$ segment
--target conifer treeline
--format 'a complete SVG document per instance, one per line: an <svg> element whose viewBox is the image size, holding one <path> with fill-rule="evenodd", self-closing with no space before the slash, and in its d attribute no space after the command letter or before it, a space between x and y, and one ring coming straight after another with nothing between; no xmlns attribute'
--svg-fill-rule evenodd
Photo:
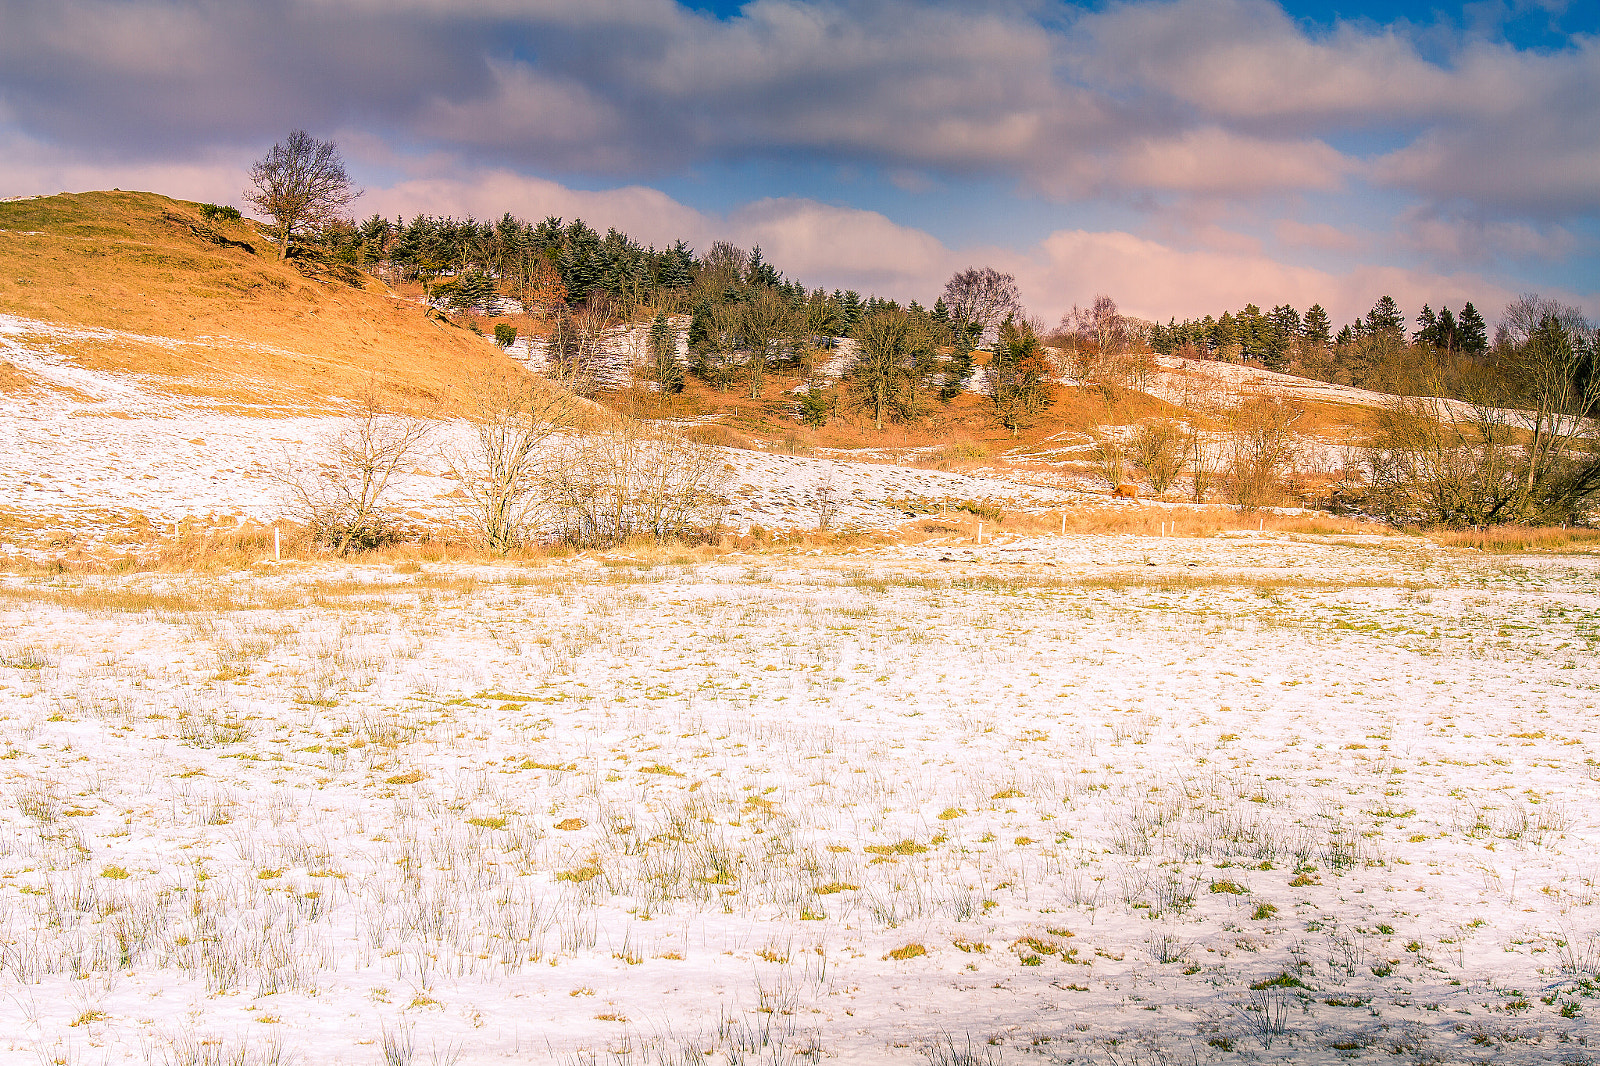
<svg viewBox="0 0 1600 1066"><path fill-rule="evenodd" d="M1336 369L1356 356L1363 340L1406 341L1404 316L1391 296L1383 296L1364 317L1332 334L1327 312L1316 303L1302 315L1287 303L1264 312L1252 302L1237 312L1224 312L1220 318L1191 319L1152 327L1149 340L1153 349L1167 355L1188 352L1202 357L1257 361L1269 369L1283 371L1298 363L1303 370ZM1489 349L1486 323L1471 302L1466 302L1458 318L1447 306L1437 313L1424 304L1409 342L1468 356L1481 356Z"/></svg>

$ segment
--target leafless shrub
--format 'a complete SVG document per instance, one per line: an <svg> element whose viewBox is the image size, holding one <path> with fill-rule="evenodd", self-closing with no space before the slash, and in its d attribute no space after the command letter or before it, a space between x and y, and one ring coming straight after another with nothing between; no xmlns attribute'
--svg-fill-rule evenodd
<svg viewBox="0 0 1600 1066"><path fill-rule="evenodd" d="M491 550L505 553L521 543L540 500L540 489L546 478L541 448L553 434L572 425L578 411L572 395L518 375L486 376L474 387L473 442L465 452L449 457L449 475L458 482L461 494L460 511Z"/></svg>
<svg viewBox="0 0 1600 1066"><path fill-rule="evenodd" d="M1237 1008L1244 1028L1259 1041L1263 1049L1269 1049L1276 1038L1286 1033L1291 1009L1298 1005L1289 989L1278 987L1269 987L1264 989L1253 989L1249 993L1246 1001Z"/></svg>
<svg viewBox="0 0 1600 1066"><path fill-rule="evenodd" d="M398 516L385 505L394 478L415 456L434 428L432 421L387 410L370 388L360 401L347 428L326 443L320 453L309 460L287 455L269 474L285 497L287 516L305 525L316 543L340 554L376 548L403 539L403 528Z"/></svg>
<svg viewBox="0 0 1600 1066"><path fill-rule="evenodd" d="M1298 444L1294 427L1304 413L1301 408L1279 397L1253 396L1246 399L1227 413L1227 489L1230 500L1248 511L1275 503L1283 493L1283 478L1298 456Z"/></svg>
<svg viewBox="0 0 1600 1066"><path fill-rule="evenodd" d="M558 446L546 467L542 490L563 538L583 546L606 546L644 535L657 540L688 534L719 505L726 474L715 450L629 418L608 427L572 436Z"/></svg>
<svg viewBox="0 0 1600 1066"><path fill-rule="evenodd" d="M1152 488L1158 494L1163 494L1177 478L1187 463L1194 444L1193 434L1181 423L1171 419L1161 419L1140 424L1134 434L1129 451L1134 463L1143 471Z"/></svg>
<svg viewBox="0 0 1600 1066"><path fill-rule="evenodd" d="M1124 484L1128 457L1126 446L1112 433L1098 431L1091 434L1093 442L1093 463L1097 474L1107 487L1114 490L1120 485Z"/></svg>

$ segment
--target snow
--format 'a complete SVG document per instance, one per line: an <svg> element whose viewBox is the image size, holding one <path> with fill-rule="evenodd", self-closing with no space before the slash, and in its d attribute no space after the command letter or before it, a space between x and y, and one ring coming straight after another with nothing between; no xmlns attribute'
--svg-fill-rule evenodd
<svg viewBox="0 0 1600 1066"><path fill-rule="evenodd" d="M1591 559L1452 553L1403 536L969 537L953 532L921 545L717 557L579 557L536 565L288 563L229 574L0 575L0 1062L125 1063L845 1063L1589 1062L1600 967L1599 581ZM3 321L0 356L57 385L5 397L0 459L11 514L111 538L119 520L270 519L272 449L313 449L339 418L248 416L165 395L151 383L74 368L36 325ZM829 479L842 525L904 522L903 501L999 499L1044 510L1078 497L1065 490L902 467L728 450L732 521L809 528ZM407 506L437 507L449 484L426 462L403 485Z"/></svg>
<svg viewBox="0 0 1600 1066"><path fill-rule="evenodd" d="M0 1056L69 1050L77 1061L178 1061L164 1049L205 1040L263 1056L273 1042L305 1064L379 1060L382 1032L459 1061L664 1061L781 1061L914 1062L945 1035L1018 1061L1162 1061L1436 1061L1543 1062L1591 1038L1587 999L1599 960L1593 651L1600 632L1593 567L1567 561L1485 560L1387 540L1344 544L1261 536L1203 541L1081 537L637 566L464 567L288 566L229 576L7 580L0 631L6 825L0 839Z"/></svg>
<svg viewBox="0 0 1600 1066"><path fill-rule="evenodd" d="M78 367L57 351L57 344L107 332L73 330L0 315L0 356L52 387L0 396L0 478L14 487L10 512L41 528L71 527L78 546L93 549L127 542L143 517L161 527L198 521L220 526L272 521L283 514L283 502L271 473L285 468L287 456L313 456L349 423L336 415L292 414L234 404L221 411L203 401L164 393L156 382ZM1088 496L1084 492L1022 483L1012 479L732 449L716 449L727 468L729 505L722 518L733 529L817 529L822 493L836 506L832 528L886 529L906 520L903 501L989 501L1019 508L1045 509ZM455 483L444 476L447 455L470 438L469 426L456 422L442 425L413 469L396 483L393 506L435 519L445 516ZM141 336L145 342L182 343Z"/></svg>

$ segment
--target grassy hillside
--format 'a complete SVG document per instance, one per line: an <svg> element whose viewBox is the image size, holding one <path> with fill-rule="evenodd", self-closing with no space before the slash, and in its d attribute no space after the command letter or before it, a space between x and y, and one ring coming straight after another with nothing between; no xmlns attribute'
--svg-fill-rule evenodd
<svg viewBox="0 0 1600 1066"><path fill-rule="evenodd" d="M155 375L172 391L198 396L291 406L317 406L361 393L370 379L389 398L413 409L455 410L463 399L463 386L487 365L513 366L490 342L464 329L428 319L419 305L396 298L381 283L351 270L277 259L277 252L249 220L230 222L204 220L196 204L147 193L113 191L70 194L0 203L0 312L60 326L115 331L113 336L53 338L49 347L81 366ZM24 386L23 376L0 366L0 388Z"/></svg>

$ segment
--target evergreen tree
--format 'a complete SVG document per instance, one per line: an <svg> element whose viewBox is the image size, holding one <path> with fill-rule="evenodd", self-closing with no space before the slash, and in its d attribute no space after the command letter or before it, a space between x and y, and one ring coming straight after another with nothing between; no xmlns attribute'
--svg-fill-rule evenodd
<svg viewBox="0 0 1600 1066"><path fill-rule="evenodd" d="M1437 317L1428 304L1424 304L1422 310L1417 317L1418 331L1412 335L1413 343L1439 346L1439 325Z"/></svg>
<svg viewBox="0 0 1600 1066"><path fill-rule="evenodd" d="M681 392L684 387L684 372L678 361L676 339L664 313L658 312L652 323L649 335L649 346L650 362L648 368L649 376L661 394L671 394Z"/></svg>
<svg viewBox="0 0 1600 1066"><path fill-rule="evenodd" d="M1213 349L1219 358L1224 358L1230 356L1234 347L1238 342L1238 335L1233 315L1228 312L1224 312L1223 316L1215 322L1211 330L1210 338Z"/></svg>
<svg viewBox="0 0 1600 1066"><path fill-rule="evenodd" d="M1460 339L1460 349L1465 355L1478 356L1487 352L1488 336L1485 322L1470 301L1464 307L1458 323L1458 335Z"/></svg>
<svg viewBox="0 0 1600 1066"><path fill-rule="evenodd" d="M1368 313L1364 322L1362 332L1369 335L1383 335L1393 337L1404 337L1404 322L1402 314L1392 297L1384 295Z"/></svg>
<svg viewBox="0 0 1600 1066"><path fill-rule="evenodd" d="M1297 347L1301 336L1302 326L1300 315L1292 306L1286 304L1274 307L1267 317L1269 326L1264 364L1269 369L1280 372L1287 369L1290 355Z"/></svg>
<svg viewBox="0 0 1600 1066"><path fill-rule="evenodd" d="M1305 344L1308 349L1317 350L1325 349L1330 344L1330 324L1326 311L1318 304L1314 304L1306 313L1302 327Z"/></svg>
<svg viewBox="0 0 1600 1066"><path fill-rule="evenodd" d="M1436 328L1437 346L1452 351L1460 351L1460 331L1456 319L1448 307L1442 307L1439 314Z"/></svg>
<svg viewBox="0 0 1600 1066"><path fill-rule="evenodd" d="M664 289L677 290L689 287L692 281L691 268L693 260L692 252L683 241L679 239L673 247L665 252L660 277L660 284Z"/></svg>
<svg viewBox="0 0 1600 1066"><path fill-rule="evenodd" d="M1235 317L1235 328L1243 359L1265 362L1268 354L1266 321L1259 308L1251 302Z"/></svg>
<svg viewBox="0 0 1600 1066"><path fill-rule="evenodd" d="M689 350L694 354L704 350L710 339L711 317L711 310L709 301L703 298L696 305L692 315L687 338Z"/></svg>
<svg viewBox="0 0 1600 1066"><path fill-rule="evenodd" d="M801 396L799 417L802 423L813 428L820 428L826 424L831 413L832 404L826 392L813 386L807 389Z"/></svg>
<svg viewBox="0 0 1600 1066"><path fill-rule="evenodd" d="M1001 326L984 376L985 389L993 406L995 420L1017 438L1021 429L1030 424L1047 403L1048 393L1045 381L1049 368L1042 346L1031 327L1025 322L1020 325L1008 317Z"/></svg>

